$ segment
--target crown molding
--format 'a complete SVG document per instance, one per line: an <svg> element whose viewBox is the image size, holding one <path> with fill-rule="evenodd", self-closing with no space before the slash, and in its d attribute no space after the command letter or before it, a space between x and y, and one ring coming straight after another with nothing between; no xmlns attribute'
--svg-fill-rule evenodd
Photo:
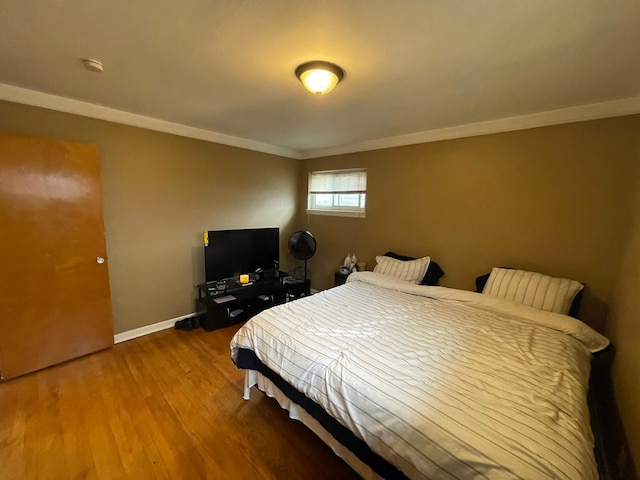
<svg viewBox="0 0 640 480"><path fill-rule="evenodd" d="M554 125L636 114L640 113L640 96L617 100L584 105L506 118L414 133L351 144L325 148L302 151L302 158L307 159L323 157L425 143L467 137L491 134L542 127Z"/></svg>
<svg viewBox="0 0 640 480"><path fill-rule="evenodd" d="M389 148L424 143L535 128L561 124L592 120L640 113L640 96L611 101L578 106L494 120L432 130L356 143L303 151L254 141L145 116L42 92L0 83L0 100L4 100L83 116L221 144L294 159L308 159Z"/></svg>
<svg viewBox="0 0 640 480"><path fill-rule="evenodd" d="M192 138L255 151L297 159L301 158L299 151L292 149L263 143L171 122L128 112L86 102L15 86L0 83L0 100L4 100L83 116L156 131Z"/></svg>

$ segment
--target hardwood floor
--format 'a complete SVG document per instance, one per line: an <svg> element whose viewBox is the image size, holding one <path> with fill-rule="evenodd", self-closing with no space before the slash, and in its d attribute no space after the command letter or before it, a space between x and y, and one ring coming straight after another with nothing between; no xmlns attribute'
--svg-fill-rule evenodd
<svg viewBox="0 0 640 480"><path fill-rule="evenodd" d="M183 479L354 479L359 477L322 442L300 423L290 419L274 400L253 389L251 401L242 400L243 373L230 360L229 341L239 326L210 332L199 329L188 332L171 329L119 344L112 348L0 384L0 479L137 479L160 478Z"/></svg>

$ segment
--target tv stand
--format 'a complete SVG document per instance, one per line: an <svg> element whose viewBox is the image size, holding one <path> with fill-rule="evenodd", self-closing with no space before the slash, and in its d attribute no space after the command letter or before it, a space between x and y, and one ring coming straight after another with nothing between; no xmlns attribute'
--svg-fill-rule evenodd
<svg viewBox="0 0 640 480"><path fill-rule="evenodd" d="M259 279L251 273L249 286L240 284L239 277L233 277L218 281L209 282L198 285L199 296L198 301L206 307L206 318L200 323L207 332L245 321L260 312L275 305L310 294L310 283L309 279L292 281L290 277L269 278L265 275Z"/></svg>

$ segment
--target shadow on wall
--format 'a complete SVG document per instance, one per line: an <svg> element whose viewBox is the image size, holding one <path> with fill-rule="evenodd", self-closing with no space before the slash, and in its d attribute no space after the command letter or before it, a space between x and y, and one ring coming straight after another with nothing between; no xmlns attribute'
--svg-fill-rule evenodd
<svg viewBox="0 0 640 480"><path fill-rule="evenodd" d="M200 244L192 247L191 257L192 259L192 284L195 285L205 282L205 269L204 250L204 246L202 242L202 232L199 235Z"/></svg>
<svg viewBox="0 0 640 480"><path fill-rule="evenodd" d="M584 287L584 292L582 302L578 316L579 319L593 328L597 331L607 335L607 327L606 323L609 312L609 304L605 302L601 299L592 295L591 289L588 284Z"/></svg>

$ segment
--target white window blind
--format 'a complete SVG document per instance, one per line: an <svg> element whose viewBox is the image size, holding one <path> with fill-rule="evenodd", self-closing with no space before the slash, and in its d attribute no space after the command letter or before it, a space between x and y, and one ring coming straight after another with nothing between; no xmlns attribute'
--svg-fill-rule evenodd
<svg viewBox="0 0 640 480"><path fill-rule="evenodd" d="M366 193L366 186L367 182L366 169L340 170L329 171L311 172L309 182L309 193Z"/></svg>
<svg viewBox="0 0 640 480"><path fill-rule="evenodd" d="M346 169L344 170L337 170L310 172L309 176L308 199L308 206L307 213L318 214L365 217L366 188L367 184L367 169Z"/></svg>

